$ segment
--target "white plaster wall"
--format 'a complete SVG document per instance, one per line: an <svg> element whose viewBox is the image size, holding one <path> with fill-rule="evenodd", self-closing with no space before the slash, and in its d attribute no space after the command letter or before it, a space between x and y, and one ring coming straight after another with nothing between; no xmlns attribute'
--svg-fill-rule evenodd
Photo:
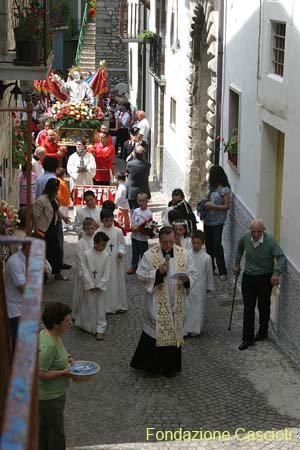
<svg viewBox="0 0 300 450"><path fill-rule="evenodd" d="M138 92L138 44L136 43L128 43L128 62L129 60L130 51L132 51L132 71L131 75L132 81L131 86L129 81L130 79L130 73L129 73L128 73L129 95L129 100L133 108L136 109L138 105L136 104ZM130 66L129 64L128 71L129 72L130 72Z"/></svg>
<svg viewBox="0 0 300 450"><path fill-rule="evenodd" d="M286 88L286 95L284 101L286 110L285 153L283 178L284 177L282 200L281 243L291 261L298 271L300 271L300 243L299 239L300 231L300 198L299 179L300 157L299 145L300 141L300 100L299 79L300 61L299 57L300 39L300 5L298 0L293 2L293 16L290 22L292 25L286 39L286 75L284 74L284 80Z"/></svg>
<svg viewBox="0 0 300 450"><path fill-rule="evenodd" d="M149 24L149 30L156 32L155 22L156 16L155 18L156 4L156 0L150 0L150 7Z"/></svg>
<svg viewBox="0 0 300 450"><path fill-rule="evenodd" d="M189 51L188 45L189 41L189 11L184 2L178 1L178 36L180 47L174 51L170 45L170 27L172 8L172 0L169 0L167 6L167 22L166 43L165 66L166 85L165 102L165 131L164 142L166 151L175 162L182 172L183 179L185 179L186 159L186 142L188 130L186 124L187 120L186 116L187 112L187 83L186 79L188 74L189 61L187 56ZM170 100L172 96L176 101L176 127L170 126ZM172 187L177 187L175 179ZM176 34L176 24L175 26L175 36Z"/></svg>
<svg viewBox="0 0 300 450"><path fill-rule="evenodd" d="M228 117L229 107L229 87L233 88L240 93L239 144L239 164L238 172L227 163L227 154L221 153L220 158L229 177L232 189L243 204L249 209L251 214L255 215L256 210L259 167L259 160L258 149L260 145L260 134L259 123L257 119L257 65L258 43L259 5L259 0L253 0L249 3L238 0L227 2L227 9L225 13L225 30L224 42L225 46L224 59L224 98L222 110L222 127L221 134L227 142L229 131Z"/></svg>
<svg viewBox="0 0 300 450"><path fill-rule="evenodd" d="M222 156L223 164L237 197L253 216L266 213L268 222L272 220L272 212L263 204L264 191L268 188L264 178L268 176L268 159L264 154L264 139L262 132L264 123L284 133L285 141L280 243L288 258L298 271L300 271L300 196L299 181L300 155L299 147L300 137L300 100L299 79L300 61L299 57L300 39L300 2L295 0L263 0L262 5L261 18L262 22L261 35L259 40L259 0L248 2L234 0L227 2L226 23L224 74L224 96L222 116L222 134L226 141L228 136L228 91L231 84L241 92L239 134L239 161L238 172L227 163L227 156ZM284 75L282 80L270 73L271 61L270 47L270 20L286 22L286 42ZM270 165L273 160L270 154Z"/></svg>

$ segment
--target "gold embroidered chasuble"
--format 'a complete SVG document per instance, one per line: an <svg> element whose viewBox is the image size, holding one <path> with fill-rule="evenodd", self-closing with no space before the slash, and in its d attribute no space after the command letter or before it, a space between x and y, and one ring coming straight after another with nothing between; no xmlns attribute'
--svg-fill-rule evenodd
<svg viewBox="0 0 300 450"><path fill-rule="evenodd" d="M183 342L183 324L184 314L185 288L180 280L176 280L174 305L173 310L170 302L167 276L165 277L163 283L158 284L153 291L156 303L156 346L180 346ZM181 272L187 272L187 255L184 249L174 244L174 273ZM158 244L149 250L150 260L152 266L156 271L163 261L160 245Z"/></svg>

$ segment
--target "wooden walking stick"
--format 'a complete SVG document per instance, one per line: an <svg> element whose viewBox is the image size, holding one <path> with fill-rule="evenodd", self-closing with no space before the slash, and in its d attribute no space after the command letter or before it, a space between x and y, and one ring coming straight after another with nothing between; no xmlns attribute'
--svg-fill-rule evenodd
<svg viewBox="0 0 300 450"><path fill-rule="evenodd" d="M238 278L239 274L236 274L235 282L234 287L232 302L231 312L229 324L228 329L228 331L231 331L231 327L233 314L235 299L237 283Z"/></svg>

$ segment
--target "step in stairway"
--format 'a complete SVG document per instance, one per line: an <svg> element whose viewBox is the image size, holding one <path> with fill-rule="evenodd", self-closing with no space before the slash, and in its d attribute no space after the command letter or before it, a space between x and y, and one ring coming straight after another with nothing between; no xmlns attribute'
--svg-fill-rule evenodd
<svg viewBox="0 0 300 450"><path fill-rule="evenodd" d="M82 70L84 77L88 76L88 72L95 72L95 67L96 45L96 23L88 23L85 34L80 62L80 66Z"/></svg>

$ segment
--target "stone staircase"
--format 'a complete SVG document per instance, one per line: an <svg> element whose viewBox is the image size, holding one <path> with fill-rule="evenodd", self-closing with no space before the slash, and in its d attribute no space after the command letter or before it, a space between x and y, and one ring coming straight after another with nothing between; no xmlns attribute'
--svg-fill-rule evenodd
<svg viewBox="0 0 300 450"><path fill-rule="evenodd" d="M88 76L88 72L95 73L95 66L96 44L96 22L88 22L86 30L84 40L81 57L80 62L80 66L83 72L83 76L86 77Z"/></svg>

